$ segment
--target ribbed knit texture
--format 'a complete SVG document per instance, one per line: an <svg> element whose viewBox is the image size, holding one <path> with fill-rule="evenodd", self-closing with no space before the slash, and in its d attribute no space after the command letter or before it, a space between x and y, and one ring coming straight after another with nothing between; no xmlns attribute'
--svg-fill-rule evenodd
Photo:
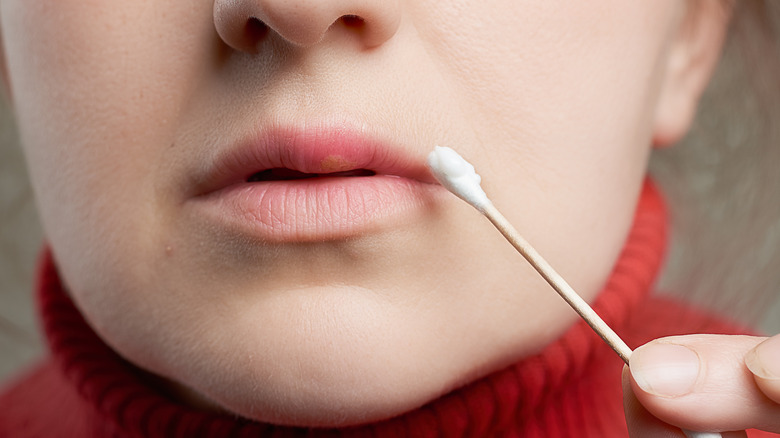
<svg viewBox="0 0 780 438"><path fill-rule="evenodd" d="M161 392L150 377L120 358L91 330L64 291L49 251L42 257L38 279L38 302L52 356L17 382L0 397L0 436L20 437L258 437L591 437L598 438L627 436L622 406L621 381L622 362L581 320L539 354L487 376L418 409L389 420L364 426L333 430L281 427L258 423L224 414L205 412L182 405ZM633 348L658 336L696 332L734 333L742 330L667 299L647 296L663 256L666 237L666 210L652 183L644 187L628 240L594 308Z"/></svg>

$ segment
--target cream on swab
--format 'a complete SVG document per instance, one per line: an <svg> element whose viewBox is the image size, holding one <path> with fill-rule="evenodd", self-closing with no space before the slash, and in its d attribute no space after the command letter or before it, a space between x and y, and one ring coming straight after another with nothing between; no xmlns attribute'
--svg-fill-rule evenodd
<svg viewBox="0 0 780 438"><path fill-rule="evenodd" d="M627 345L603 320L517 231L492 203L481 187L481 178L476 172L474 166L452 149L448 147L435 146L434 150L428 155L427 162L435 177L445 188L474 207L484 215L553 288L620 357L628 365L632 351ZM718 433L700 432L682 430L688 438L717 438L722 436Z"/></svg>

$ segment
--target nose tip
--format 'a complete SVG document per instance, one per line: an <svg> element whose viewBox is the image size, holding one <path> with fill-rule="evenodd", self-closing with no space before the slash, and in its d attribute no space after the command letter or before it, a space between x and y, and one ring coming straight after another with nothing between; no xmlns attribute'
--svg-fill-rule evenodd
<svg viewBox="0 0 780 438"><path fill-rule="evenodd" d="M255 52L258 45L270 32L274 32L292 45L300 47L311 47L321 42L329 32L343 31L367 48L379 46L391 38L396 32L400 22L399 0L214 0L214 20L217 31L224 42L234 49L249 52Z"/></svg>

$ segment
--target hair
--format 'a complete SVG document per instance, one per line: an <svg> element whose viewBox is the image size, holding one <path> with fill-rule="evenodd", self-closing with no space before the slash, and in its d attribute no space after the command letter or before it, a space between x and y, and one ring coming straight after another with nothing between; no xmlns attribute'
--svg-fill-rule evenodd
<svg viewBox="0 0 780 438"><path fill-rule="evenodd" d="M780 298L780 211L780 174L775 167L780 161L780 130L774 121L780 120L780 34L780 2L744 0L725 4L734 8L729 37L725 44L721 61L707 90L702 97L699 112L689 134L676 147L655 151L651 160L651 172L661 186L672 207L672 243L660 288L769 332L780 332Z"/></svg>

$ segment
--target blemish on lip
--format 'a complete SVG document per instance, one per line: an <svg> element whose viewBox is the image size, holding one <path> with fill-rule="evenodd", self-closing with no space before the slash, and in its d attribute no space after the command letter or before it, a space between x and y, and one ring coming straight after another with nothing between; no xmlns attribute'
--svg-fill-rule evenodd
<svg viewBox="0 0 780 438"><path fill-rule="evenodd" d="M344 159L342 156L334 155L330 155L321 160L320 165L320 169L322 173L330 173L337 172L354 169L358 163Z"/></svg>

